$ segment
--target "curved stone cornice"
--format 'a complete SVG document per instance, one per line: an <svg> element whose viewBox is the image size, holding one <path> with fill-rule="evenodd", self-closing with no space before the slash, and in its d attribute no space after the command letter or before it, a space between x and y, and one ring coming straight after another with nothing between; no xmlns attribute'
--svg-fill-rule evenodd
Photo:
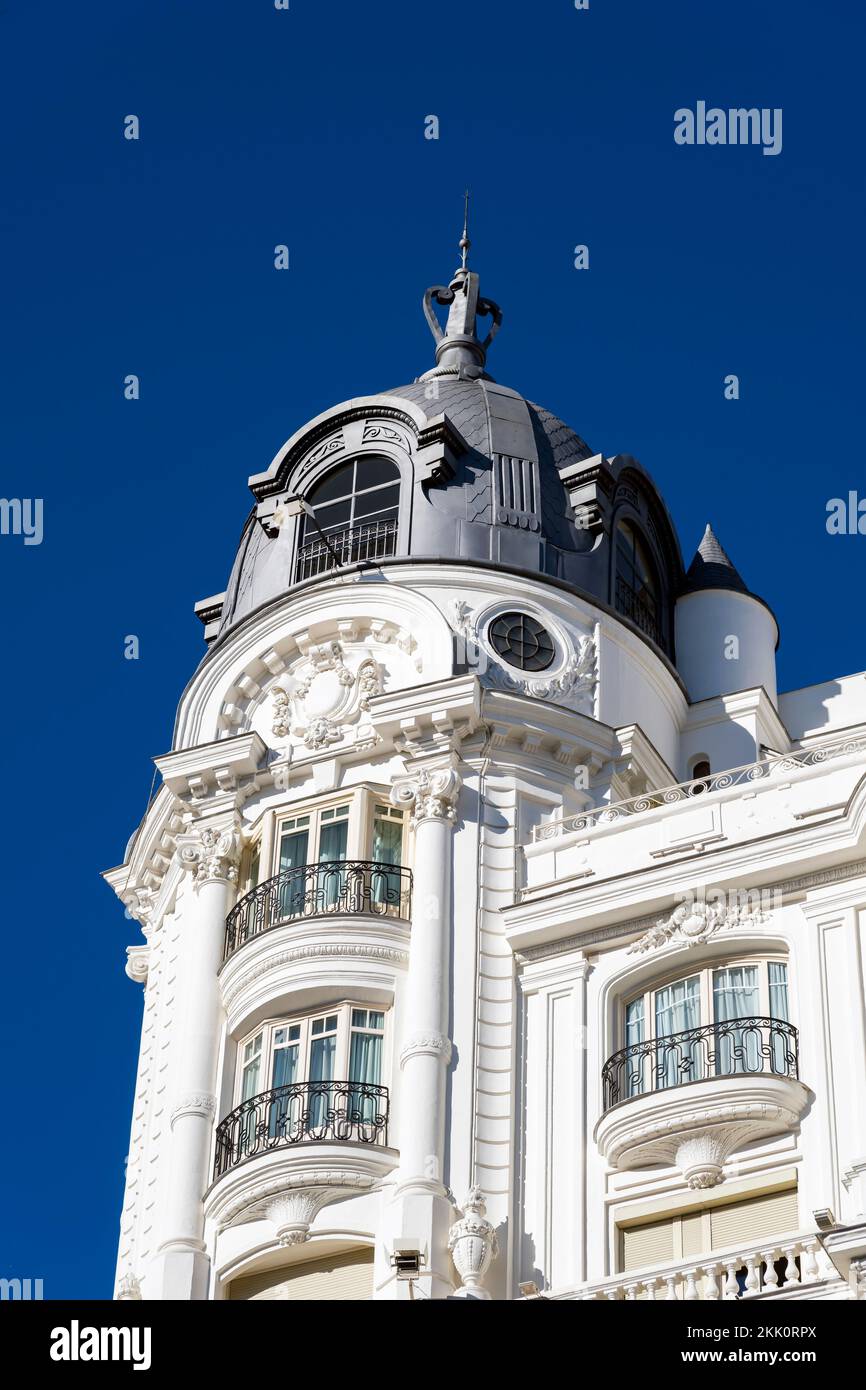
<svg viewBox="0 0 866 1390"><path fill-rule="evenodd" d="M303 1143L291 1148L274 1150L242 1163L218 1179L205 1196L205 1214L223 1228L270 1216L289 1228L303 1223L314 1202L316 1207L305 1224L310 1224L318 1210L327 1203L376 1190L397 1165L398 1155L394 1149L355 1143ZM281 1201L288 1203L281 1208L274 1205Z"/></svg>
<svg viewBox="0 0 866 1390"><path fill-rule="evenodd" d="M738 1074L673 1087L624 1100L603 1115L596 1126L595 1139L604 1158L612 1167L623 1171L663 1164L678 1166L690 1188L713 1186L722 1180L725 1159L748 1143L796 1130L813 1096L810 1090L799 1081L783 1076Z"/></svg>
<svg viewBox="0 0 866 1390"><path fill-rule="evenodd" d="M462 780L454 768L448 767L431 771L423 768L403 779L399 779L392 788L390 796L393 805L403 808L412 807L412 824L416 825L425 820L440 820L452 823L456 820L458 799Z"/></svg>
<svg viewBox="0 0 866 1390"><path fill-rule="evenodd" d="M252 939L226 961L219 976L221 994L231 1030L238 1028L249 1011L266 1003L272 992L278 995L309 986L325 975L333 982L340 981L340 988L368 987L372 982L393 999L396 974L408 968L409 923L382 917L373 922L357 918L341 921L314 919L304 923L288 922ZM362 939L351 940L352 934L363 933Z"/></svg>

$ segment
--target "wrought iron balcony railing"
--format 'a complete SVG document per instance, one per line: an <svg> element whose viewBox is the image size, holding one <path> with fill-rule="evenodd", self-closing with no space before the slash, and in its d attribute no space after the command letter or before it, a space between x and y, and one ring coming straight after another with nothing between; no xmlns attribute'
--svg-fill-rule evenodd
<svg viewBox="0 0 866 1390"><path fill-rule="evenodd" d="M217 1127L214 1169L214 1180L244 1161L275 1149L307 1142L336 1142L388 1146L389 1096L387 1087L352 1081L313 1081L279 1086L245 1100L224 1118Z"/></svg>
<svg viewBox="0 0 866 1390"><path fill-rule="evenodd" d="M327 542L320 536L299 547L296 577L297 581L308 579L338 567L366 561L373 561L394 555L396 550L397 532L397 519L375 520L340 532L328 533Z"/></svg>
<svg viewBox="0 0 866 1390"><path fill-rule="evenodd" d="M224 960L250 939L290 919L340 914L389 916L408 921L411 915L412 873L405 867L370 861L332 861L303 866L284 871L254 888L239 901L226 918Z"/></svg>
<svg viewBox="0 0 866 1390"><path fill-rule="evenodd" d="M786 780L790 775L820 766L832 760L861 755L866 751L866 739L860 738L775 756L682 783L651 790L623 801L594 807L572 816L533 827L532 843L553 839L563 835L621 821L626 818L678 804L700 795L741 787L748 789L756 782L773 778Z"/></svg>
<svg viewBox="0 0 866 1390"><path fill-rule="evenodd" d="M618 612L628 618L658 646L664 646L661 630L655 611L632 587L622 576L618 576L616 581L615 596L615 606Z"/></svg>
<svg viewBox="0 0 866 1390"><path fill-rule="evenodd" d="M798 1079L798 1032L790 1023L769 1017L744 1017L721 1023L716 1023L645 1041L622 1049L609 1058L602 1070L604 1112L625 1100L697 1081L742 1074L751 1075L767 1073Z"/></svg>

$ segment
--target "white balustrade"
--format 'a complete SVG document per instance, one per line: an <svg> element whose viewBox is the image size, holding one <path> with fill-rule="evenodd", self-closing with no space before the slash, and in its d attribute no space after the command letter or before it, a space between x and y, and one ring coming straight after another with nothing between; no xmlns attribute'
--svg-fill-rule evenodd
<svg viewBox="0 0 866 1390"><path fill-rule="evenodd" d="M784 1290L821 1281L818 1259L818 1241L812 1234L729 1253L718 1253L705 1259L683 1261L642 1275L635 1272L585 1288L579 1295L583 1300L636 1301L678 1300L695 1301L733 1300L772 1295Z"/></svg>

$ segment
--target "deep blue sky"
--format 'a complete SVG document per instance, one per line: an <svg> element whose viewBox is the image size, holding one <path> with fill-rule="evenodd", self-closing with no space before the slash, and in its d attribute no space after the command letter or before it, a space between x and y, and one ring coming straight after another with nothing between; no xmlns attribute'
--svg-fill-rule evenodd
<svg viewBox="0 0 866 1390"><path fill-rule="evenodd" d="M97 873L117 863L148 798L153 756L169 750L176 699L204 650L192 603L223 588L250 498L244 483L301 423L337 401L410 380L433 363L419 297L454 270L464 185L473 188L473 263L506 317L489 364L494 376L562 415L598 451L635 453L663 489L689 560L708 517L751 586L773 605L781 623L780 687L789 688L864 668L859 610L866 539L825 534L826 499L865 486L861 437L864 223L861 10L849 3L596 0L581 14L571 0L293 1L287 14L267 0L98 0L88 5L0 0L2 142L3 496L44 498L43 545L0 536L5 721L2 1171L0 1275L44 1278L47 1297L110 1295L141 1009L141 989L123 977L124 946L141 938ZM783 153L771 159L756 148L681 148L673 142L673 111L702 99L721 106L783 107ZM141 375L141 401L123 401L123 376ZM590 272L572 269L574 244L590 245ZM275 244L289 244L292 270L273 270ZM741 400L724 401L723 376L740 375ZM140 116L141 140L123 140L123 116ZM140 636L141 660L123 660L124 636ZM425 115L441 118L439 142L423 139Z"/></svg>

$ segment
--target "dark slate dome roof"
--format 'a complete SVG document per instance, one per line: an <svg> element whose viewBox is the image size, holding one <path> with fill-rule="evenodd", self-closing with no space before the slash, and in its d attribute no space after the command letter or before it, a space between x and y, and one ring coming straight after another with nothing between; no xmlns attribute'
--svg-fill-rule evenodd
<svg viewBox="0 0 866 1390"><path fill-rule="evenodd" d="M439 378L438 404L442 412L446 413L471 447L487 457L491 456L490 420L480 380L470 380ZM590 457L593 451L567 424L543 407L527 401L530 413L537 424L536 437L544 441L545 451L557 470L574 461ZM429 410L428 381L420 380L412 384L393 388L382 394L404 397Z"/></svg>
<svg viewBox="0 0 866 1390"><path fill-rule="evenodd" d="M414 501L396 549L383 562L441 559L494 566L512 572L549 577L575 587L587 596L611 604L610 536L606 509L615 507L622 474L622 503L640 518L655 514L659 569L665 574L665 593L673 593L682 583L682 563L675 534L652 482L629 455L605 460L555 414L492 379L486 372L487 351L503 317L498 305L480 295L479 276L467 266L468 237L463 233L463 261L448 286L433 286L424 295L424 311L436 345L434 366L414 382L344 403L311 423L313 447L328 442L327 432L343 410L349 419L381 415L393 419L398 402L405 401L415 429L425 418L432 430L449 429L449 463L438 476L416 475ZM298 582L290 531L268 525L269 512L251 513L244 528L219 618L221 633ZM301 429L265 473L249 481L261 505L295 490L291 480L293 442L305 436ZM433 305L449 307L444 327ZM485 337L479 323L487 318L493 322Z"/></svg>
<svg viewBox="0 0 866 1390"><path fill-rule="evenodd" d="M468 519L495 524L492 463L496 453L495 427L487 387L491 380L485 376L470 380L439 376L436 412L446 413L476 455L479 466L472 477L471 457L463 471L462 486L473 491L467 514ZM570 511L559 471L570 463L590 458L594 451L567 424L546 409L526 400L516 392L508 392L515 402L523 406L528 414L538 454L541 519L545 538L558 547L573 549L575 545L574 529L569 523ZM430 412L429 379L422 379L412 384L394 388L382 394L405 398Z"/></svg>

